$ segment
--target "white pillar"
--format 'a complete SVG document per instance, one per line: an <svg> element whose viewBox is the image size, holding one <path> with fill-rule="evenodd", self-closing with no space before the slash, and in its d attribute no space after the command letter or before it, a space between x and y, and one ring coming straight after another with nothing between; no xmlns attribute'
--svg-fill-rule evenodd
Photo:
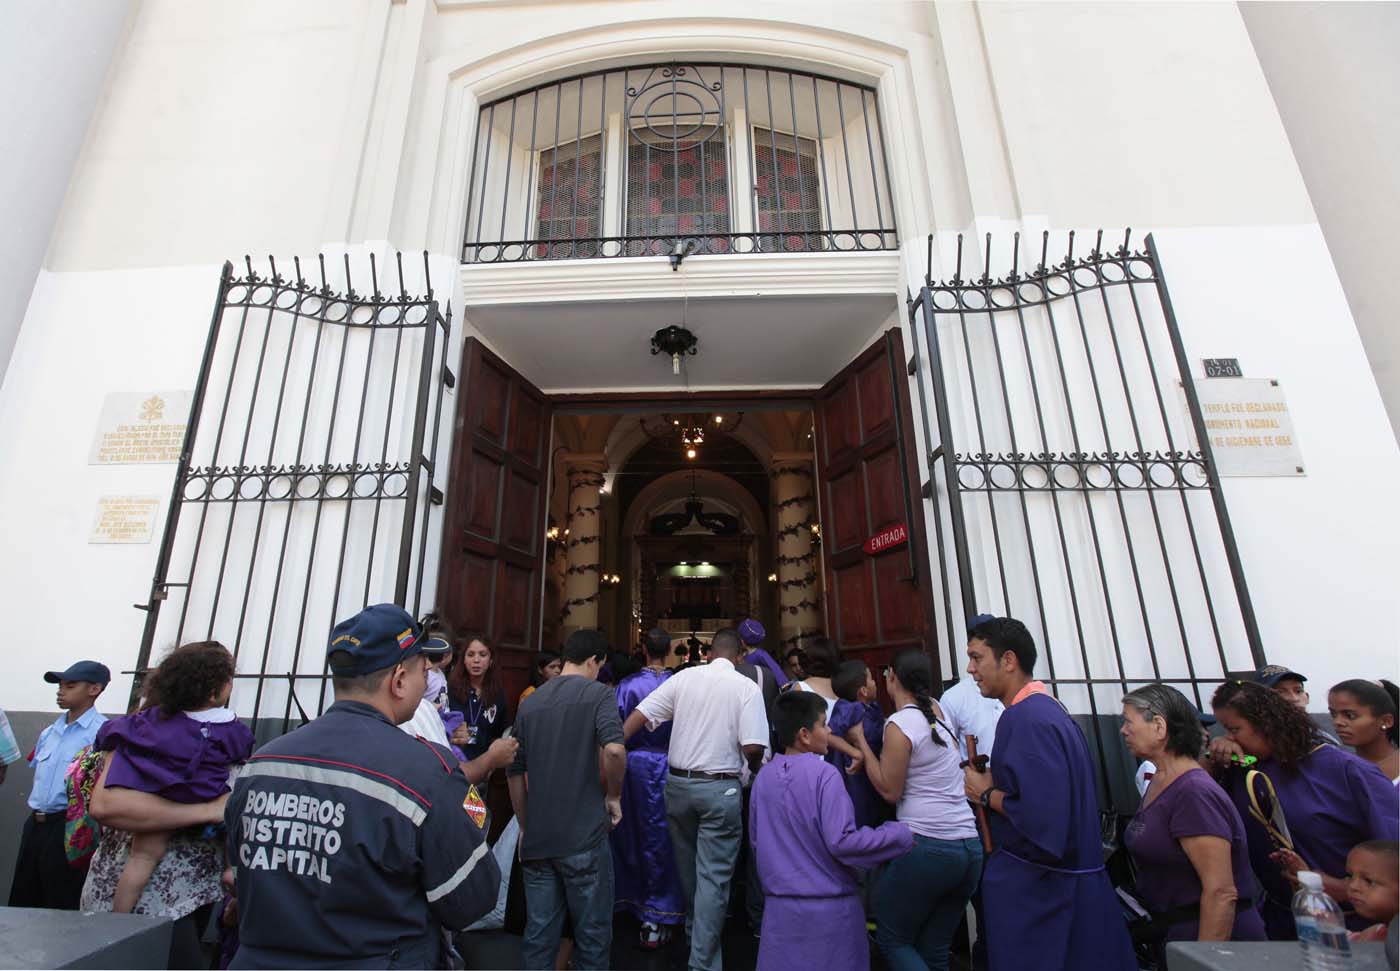
<svg viewBox="0 0 1400 971"><path fill-rule="evenodd" d="M813 546L811 525L815 520L814 478L811 453L777 453L773 454L771 470L776 511L777 569L782 651L799 637L821 633L824 625L820 600L819 559Z"/></svg>
<svg viewBox="0 0 1400 971"><path fill-rule="evenodd" d="M568 454L565 459L569 490L565 524L567 529L566 543L568 564L565 579L561 623L561 637L566 637L577 629L597 627L601 552L601 488L604 483L605 457L597 453Z"/></svg>

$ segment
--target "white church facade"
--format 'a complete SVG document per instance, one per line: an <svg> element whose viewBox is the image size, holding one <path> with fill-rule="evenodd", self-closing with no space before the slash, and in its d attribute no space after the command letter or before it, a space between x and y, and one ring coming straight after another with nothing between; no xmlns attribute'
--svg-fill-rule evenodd
<svg viewBox="0 0 1400 971"><path fill-rule="evenodd" d="M452 0L256 3L134 3L120 29L0 390L0 502L9 552L0 569L13 630L0 706L37 724L52 702L42 672L90 656L117 671L102 710L123 710L137 674L176 641L214 637L239 652L239 711L277 732L325 706L324 633L363 603L394 599L491 635L522 688L532 653L579 626L601 626L623 650L652 623L685 635L755 615L777 648L823 632L872 663L919 645L954 679L967 618L981 612L1021 616L1043 647L1043 674L1074 713L1111 718L1126 687L1166 679L1202 703L1227 674L1278 662L1309 675L1316 708L1330 682L1396 674L1400 451L1300 167L1236 4L715 3Z"/></svg>

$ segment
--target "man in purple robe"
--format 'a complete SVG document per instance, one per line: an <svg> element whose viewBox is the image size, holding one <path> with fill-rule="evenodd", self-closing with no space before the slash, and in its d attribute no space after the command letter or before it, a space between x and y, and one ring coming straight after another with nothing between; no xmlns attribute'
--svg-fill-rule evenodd
<svg viewBox="0 0 1400 971"><path fill-rule="evenodd" d="M622 821L610 835L614 865L615 909L627 910L642 922L641 945L649 950L660 946L670 927L684 923L686 907L668 831L664 793L667 776L671 723L667 722L652 730L641 730L627 742L627 768L622 791ZM619 714L624 723L640 702L670 676L665 665L671 651L670 633L658 628L646 634L647 667L623 679L617 687Z"/></svg>
<svg viewBox="0 0 1400 971"><path fill-rule="evenodd" d="M1082 971L1134 971L1137 967L1125 921L1104 867L1093 766L1084 735L1060 703L1032 675L1037 653L1032 637L1021 621L994 617L971 631L968 668L983 696L1001 699L1006 707L999 720L988 773L967 765L964 785L969 799L985 809L995 847L984 867L982 883L990 971Z"/></svg>
<svg viewBox="0 0 1400 971"><path fill-rule="evenodd" d="M744 660L751 665L761 665L772 674L777 687L781 688L788 683L789 678L778 663L762 646L766 636L766 632L762 624L753 618L747 618L739 624L737 630L745 648Z"/></svg>
<svg viewBox="0 0 1400 971"><path fill-rule="evenodd" d="M823 759L829 741L825 700L811 692L788 692L775 701L772 715L776 736L784 751L759 771L753 786L750 809L750 836L765 897L757 967L762 971L769 969L832 967L847 971L868 971L870 954L857 872L906 853L914 843L907 825L892 820L876 828L857 827L849 795L839 772Z"/></svg>

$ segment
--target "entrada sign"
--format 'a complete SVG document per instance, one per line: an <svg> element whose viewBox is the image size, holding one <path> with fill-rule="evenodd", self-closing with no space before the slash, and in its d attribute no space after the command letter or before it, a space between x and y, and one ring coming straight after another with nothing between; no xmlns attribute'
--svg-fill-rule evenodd
<svg viewBox="0 0 1400 971"><path fill-rule="evenodd" d="M871 536L865 543L863 548L866 554L873 555L898 546L904 545L908 540L908 532L905 524L899 523Z"/></svg>

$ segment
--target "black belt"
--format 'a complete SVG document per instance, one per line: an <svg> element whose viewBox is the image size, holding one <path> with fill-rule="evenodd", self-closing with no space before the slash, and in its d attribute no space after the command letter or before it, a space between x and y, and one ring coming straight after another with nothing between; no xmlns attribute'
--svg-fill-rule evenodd
<svg viewBox="0 0 1400 971"><path fill-rule="evenodd" d="M59 823L65 822L66 815L66 811L52 812L46 813L32 810L31 815L36 824Z"/></svg>
<svg viewBox="0 0 1400 971"><path fill-rule="evenodd" d="M717 773L694 770L685 770L672 767L668 770L671 775L683 778L717 781L737 781L740 776L736 773Z"/></svg>

